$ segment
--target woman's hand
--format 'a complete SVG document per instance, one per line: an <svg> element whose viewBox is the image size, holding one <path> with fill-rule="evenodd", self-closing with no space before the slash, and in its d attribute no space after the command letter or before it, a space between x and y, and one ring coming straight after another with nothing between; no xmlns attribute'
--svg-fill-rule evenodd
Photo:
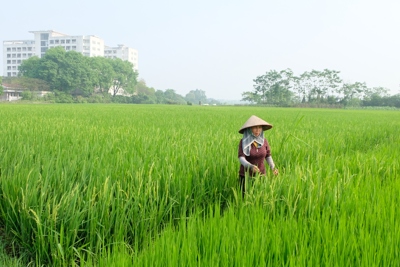
<svg viewBox="0 0 400 267"><path fill-rule="evenodd" d="M252 170L254 173L258 173L260 171L258 167L256 166L258 165L253 165Z"/></svg>

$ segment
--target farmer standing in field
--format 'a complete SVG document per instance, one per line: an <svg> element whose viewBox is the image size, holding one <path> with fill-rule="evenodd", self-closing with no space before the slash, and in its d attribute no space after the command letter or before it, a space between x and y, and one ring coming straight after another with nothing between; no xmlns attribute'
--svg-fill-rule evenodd
<svg viewBox="0 0 400 267"><path fill-rule="evenodd" d="M271 170L273 171L274 175L278 175L278 171L275 167L275 165L271 155L271 151L268 142L264 137L264 131L271 129L272 125L256 116L252 115L244 124L239 131L243 136L239 144L238 151L238 155L240 163L239 178L240 188L244 197L245 192L245 182L246 172L250 178L257 175L266 175L266 170L264 160L266 160Z"/></svg>

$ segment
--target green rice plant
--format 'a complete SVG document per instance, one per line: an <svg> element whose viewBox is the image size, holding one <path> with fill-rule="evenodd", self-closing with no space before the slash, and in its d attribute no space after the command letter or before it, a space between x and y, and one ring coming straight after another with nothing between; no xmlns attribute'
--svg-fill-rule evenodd
<svg viewBox="0 0 400 267"><path fill-rule="evenodd" d="M1 105L0 173L0 224L25 251L31 262L37 265L62 266L193 266L251 266L279 265L288 266L397 265L399 230L395 222L399 219L395 208L398 201L399 143L399 113L395 111L286 109L254 107L224 107L141 105ZM238 170L237 147L241 136L236 132L252 113L275 125L271 131L266 132L280 175L276 177L270 174L249 181L249 192L243 200L238 192Z"/></svg>

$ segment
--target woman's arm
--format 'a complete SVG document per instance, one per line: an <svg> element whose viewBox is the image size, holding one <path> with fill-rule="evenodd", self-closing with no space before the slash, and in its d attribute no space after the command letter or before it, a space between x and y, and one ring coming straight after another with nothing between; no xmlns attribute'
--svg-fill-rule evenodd
<svg viewBox="0 0 400 267"><path fill-rule="evenodd" d="M273 160L272 157L273 156L268 156L267 155L266 160L271 170L274 170L275 169L275 165Z"/></svg>
<svg viewBox="0 0 400 267"><path fill-rule="evenodd" d="M257 166L252 164L245 159L245 157L239 157L239 160L242 166L243 164L244 168L248 169L252 169L253 172L258 172L259 170Z"/></svg>

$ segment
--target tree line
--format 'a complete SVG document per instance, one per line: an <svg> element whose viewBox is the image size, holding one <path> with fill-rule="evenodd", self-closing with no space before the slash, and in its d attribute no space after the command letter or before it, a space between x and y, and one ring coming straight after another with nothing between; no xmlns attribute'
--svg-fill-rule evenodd
<svg viewBox="0 0 400 267"><path fill-rule="evenodd" d="M388 94L389 90L383 87L378 87L368 88L365 82L346 83L339 77L340 71L325 69L321 71L317 70L306 71L297 77L290 68L281 71L271 70L262 75L258 76L254 79L253 91L247 91L242 93L242 100L257 104L261 104L283 106L297 106L301 105L306 106L322 105L341 106L383 106L400 107L400 94L391 96Z"/></svg>
<svg viewBox="0 0 400 267"><path fill-rule="evenodd" d="M28 89L22 93L22 98L26 100L39 100L38 97L35 91L48 91L52 92L39 99L41 100L62 103L104 103L115 102L120 103L155 104L207 104L219 103L217 101L206 97L205 91L197 89L191 91L184 97L176 93L174 89L156 90L152 87L148 87L143 79L138 80L138 72L134 70L133 65L129 62L117 58L91 57L87 57L75 51L66 51L61 47L56 47L48 50L42 58L35 56L23 61L19 68L19 77L4 77L4 83L20 88Z"/></svg>
<svg viewBox="0 0 400 267"><path fill-rule="evenodd" d="M63 47L55 47L48 50L42 58L35 56L23 61L19 68L19 74L24 77L38 79L46 82L51 91L57 91L74 95L89 96L95 93L109 93L110 89L113 97L122 91L128 94L133 92L134 87L137 82L138 73L134 71L132 63L117 58L91 57L87 57L75 51L70 51L66 52Z"/></svg>

